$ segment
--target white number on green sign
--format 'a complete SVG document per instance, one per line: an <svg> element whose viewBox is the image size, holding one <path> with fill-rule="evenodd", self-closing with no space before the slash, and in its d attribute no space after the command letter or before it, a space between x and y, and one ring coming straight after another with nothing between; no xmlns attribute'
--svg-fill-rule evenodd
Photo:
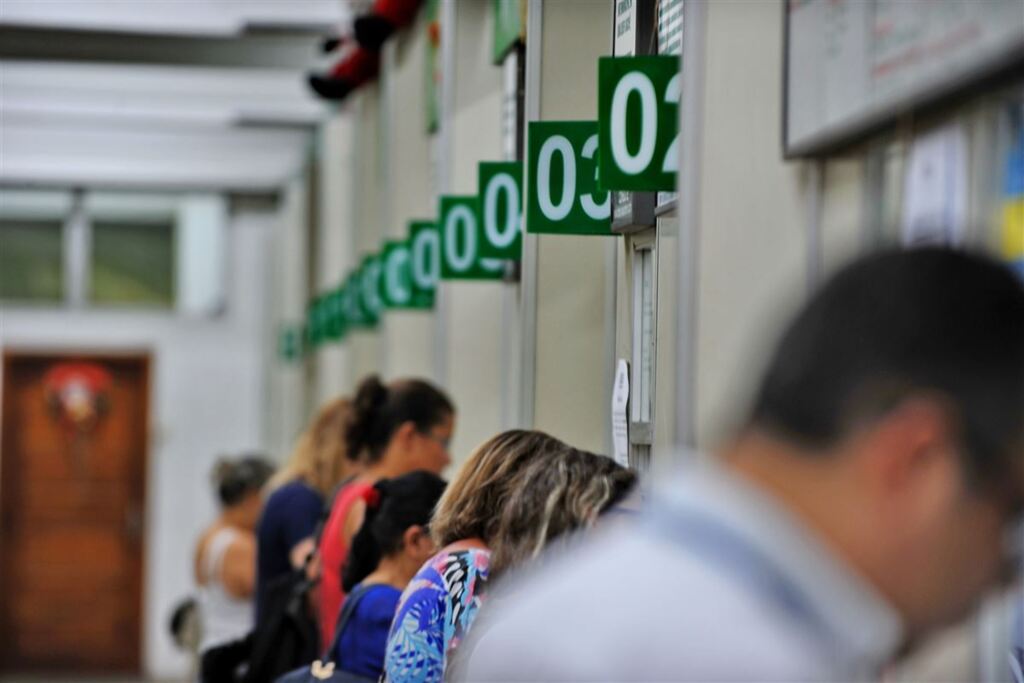
<svg viewBox="0 0 1024 683"><path fill-rule="evenodd" d="M530 180L527 195L527 231L534 233L579 234L610 234L611 201L609 193L599 190L597 164L599 141L596 121L540 121L530 123L529 129L527 162Z"/></svg>
<svg viewBox="0 0 1024 683"><path fill-rule="evenodd" d="M604 189L650 191L675 189L675 172L678 167L678 106L681 94L681 79L678 56L657 55L633 57L603 58L599 60L598 104L600 145L609 152L600 158L601 184Z"/></svg>

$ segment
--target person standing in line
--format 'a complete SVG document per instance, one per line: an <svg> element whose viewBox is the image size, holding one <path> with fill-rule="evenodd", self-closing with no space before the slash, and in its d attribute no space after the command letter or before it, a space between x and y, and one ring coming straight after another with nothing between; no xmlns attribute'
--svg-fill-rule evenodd
<svg viewBox="0 0 1024 683"><path fill-rule="evenodd" d="M448 658L468 631L480 607L486 583L536 557L551 542L594 523L598 515L625 497L635 484L635 475L610 459L572 447L539 431L511 430L498 435L478 447L446 491L431 522L432 534L442 550L423 566L404 591L389 634L385 664L386 679L392 683L438 682L444 679Z"/></svg>
<svg viewBox="0 0 1024 683"><path fill-rule="evenodd" d="M353 540L343 572L343 587L348 595L345 602L359 598L352 610L352 617L343 632L336 634L337 644L334 654L341 669L377 681L382 674L387 636L401 594L420 567L437 549L428 528L433 511L445 488L445 482L433 473L418 471L397 478L378 482L367 497L363 524Z"/></svg>
<svg viewBox="0 0 1024 683"><path fill-rule="evenodd" d="M430 517L445 487L445 482L433 473L417 471L392 479L379 480L363 497L366 506L363 524L353 539L343 572L343 586L347 593L336 628L335 640L325 646L323 656L313 665L299 668L278 679L278 683L305 683L326 670L331 671L330 680L348 683L376 683L382 674L386 639L399 597L409 581L423 563L437 550L428 530Z"/></svg>
<svg viewBox="0 0 1024 683"><path fill-rule="evenodd" d="M348 399L337 398L324 405L297 442L287 462L268 483L269 494L257 528L257 570L256 615L258 621L263 614L268 589L275 580L302 566L315 548L314 536L319 522L324 516L325 504L339 483L358 472L358 467L345 448L344 431L352 407Z"/></svg>
<svg viewBox="0 0 1024 683"><path fill-rule="evenodd" d="M199 650L201 659L200 676L203 682L231 680L234 668L244 657L244 646L239 644L252 627L255 577L256 541L254 531L262 505L261 491L273 472L273 467L262 457L245 457L234 461L222 459L215 465L212 476L221 508L219 518L203 532L197 544L194 559L195 582L199 588L198 607L201 638Z"/></svg>
<svg viewBox="0 0 1024 683"><path fill-rule="evenodd" d="M377 481L419 470L440 474L450 462L448 447L454 431L455 413L453 404L444 393L426 381L415 379L398 380L386 385L374 374L360 383L352 402L352 414L344 433L349 454L358 459L365 470L337 493L320 539L319 550L321 573L319 613L321 644L330 643L345 594L341 582L341 573L351 541L362 524L365 508L364 498Z"/></svg>
<svg viewBox="0 0 1024 683"><path fill-rule="evenodd" d="M1008 269L988 257L935 248L883 252L865 256L840 271L813 295L785 331L768 364L743 426L712 462L696 462L660 494L638 522L578 549L515 587L516 595L482 617L470 640L461 679L476 683L513 680L838 681L878 679L882 668L939 627L965 617L988 591L1021 567L1007 540L1024 507L1024 288Z"/></svg>

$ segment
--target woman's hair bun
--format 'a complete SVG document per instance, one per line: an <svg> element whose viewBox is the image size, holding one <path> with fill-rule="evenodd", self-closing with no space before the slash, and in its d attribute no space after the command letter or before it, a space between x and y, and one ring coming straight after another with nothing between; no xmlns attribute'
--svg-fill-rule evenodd
<svg viewBox="0 0 1024 683"><path fill-rule="evenodd" d="M358 458L367 447L374 442L381 412L381 408L386 404L388 397L388 389L382 382L379 376L375 374L367 377L359 384L352 402L352 411L350 421L346 428L345 435L350 457Z"/></svg>

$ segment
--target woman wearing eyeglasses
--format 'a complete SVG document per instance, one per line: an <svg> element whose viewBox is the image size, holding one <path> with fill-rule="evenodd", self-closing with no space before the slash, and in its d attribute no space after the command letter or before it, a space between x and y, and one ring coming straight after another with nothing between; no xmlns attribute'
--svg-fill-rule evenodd
<svg viewBox="0 0 1024 683"><path fill-rule="evenodd" d="M397 380L385 386L375 374L361 381L352 402L352 414L345 433L349 453L356 455L365 468L362 473L336 494L319 546L322 565L319 618L322 644L331 642L337 617L345 595L341 581L341 573L352 539L362 524L366 508L365 497L378 481L397 477L418 470L439 474L449 463L448 444L454 431L455 409L449 398L440 390L426 381L415 379Z"/></svg>

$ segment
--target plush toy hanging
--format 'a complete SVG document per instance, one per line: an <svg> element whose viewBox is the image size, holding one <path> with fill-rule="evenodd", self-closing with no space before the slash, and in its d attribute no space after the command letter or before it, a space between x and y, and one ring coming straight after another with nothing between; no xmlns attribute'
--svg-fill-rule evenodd
<svg viewBox="0 0 1024 683"><path fill-rule="evenodd" d="M353 27L356 39L361 45L370 50L378 51L385 41L398 30L412 23L423 0L375 0L371 13L356 18Z"/></svg>
<svg viewBox="0 0 1024 683"><path fill-rule="evenodd" d="M372 52L358 45L345 47L346 53L326 75L314 74L309 75L309 83L313 90L324 99L335 100L342 100L357 88L374 79L378 75L380 58L379 52Z"/></svg>
<svg viewBox="0 0 1024 683"><path fill-rule="evenodd" d="M326 38L322 46L327 51L342 49L344 54L327 74L309 74L309 84L318 95L328 100L342 100L355 90L378 76L380 60L379 52L384 42L398 30L411 24L423 0L375 0L370 12L357 18L353 23L354 42L336 37Z"/></svg>

